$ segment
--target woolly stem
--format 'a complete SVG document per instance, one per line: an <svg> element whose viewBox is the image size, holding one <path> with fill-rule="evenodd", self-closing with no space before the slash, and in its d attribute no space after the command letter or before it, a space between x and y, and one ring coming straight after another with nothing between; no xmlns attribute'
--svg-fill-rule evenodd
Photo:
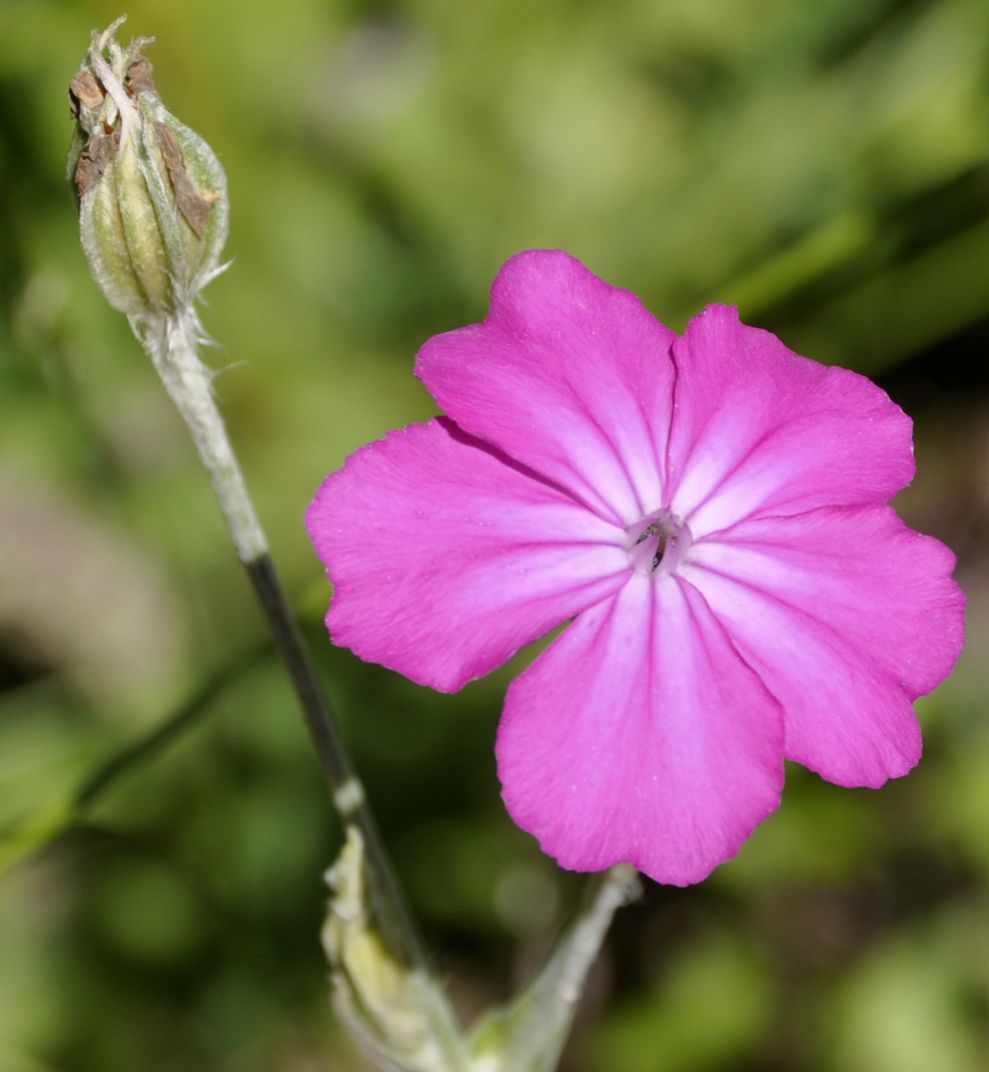
<svg viewBox="0 0 989 1072"><path fill-rule="evenodd" d="M321 687L312 662L268 552L267 542L211 390L212 373L199 361L198 346L206 340L192 306L183 306L173 316L131 320L135 333L147 350L165 387L184 420L214 488L234 544L265 613L277 649L287 669L341 821L357 828L362 835L374 918L393 951L426 979L434 976L422 940L402 897L364 792L341 735L334 710ZM436 1001L431 1011L436 1042L448 1056L450 1070L462 1068L462 1049L455 1018L445 999Z"/></svg>
<svg viewBox="0 0 989 1072"><path fill-rule="evenodd" d="M212 374L198 358L198 347L204 338L194 310L183 306L173 317L152 319L135 326L135 331L147 351L167 391L184 419L217 496L240 560L248 568L267 554L267 542L212 394Z"/></svg>
<svg viewBox="0 0 989 1072"><path fill-rule="evenodd" d="M617 909L637 896L639 888L637 872L629 864L620 864L594 878L588 887L583 905L574 921L561 937L547 963L536 978L504 1013L508 1040L503 1063L504 1070L532 1072L552 1072L556 1067L567 1039L588 974L600 950Z"/></svg>

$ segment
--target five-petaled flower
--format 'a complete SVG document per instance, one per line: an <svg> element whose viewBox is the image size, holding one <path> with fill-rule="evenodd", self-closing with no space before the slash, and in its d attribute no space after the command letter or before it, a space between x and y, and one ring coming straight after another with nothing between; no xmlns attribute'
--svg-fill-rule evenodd
<svg viewBox="0 0 989 1072"><path fill-rule="evenodd" d="M947 676L962 646L964 596L951 578L955 558L940 542L907 529L886 502L914 476L910 421L885 393L857 373L796 356L770 333L742 325L732 307L710 306L678 337L654 318L633 294L603 282L565 252L530 251L511 258L496 277L486 321L434 337L421 349L415 370L448 416L396 431L360 450L322 485L308 513L308 529L336 590L326 621L335 642L426 685L449 692L500 665L522 646L574 619L509 689L495 749L504 798L511 817L565 867L593 871L626 860L661 883L695 883L728 858L779 803L787 757L841 786L877 786L910 770L920 758L921 736L911 703Z"/></svg>

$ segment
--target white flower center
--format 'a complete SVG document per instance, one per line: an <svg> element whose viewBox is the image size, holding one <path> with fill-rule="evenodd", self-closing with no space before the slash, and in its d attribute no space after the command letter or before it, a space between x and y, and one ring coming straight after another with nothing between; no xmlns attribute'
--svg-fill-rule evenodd
<svg viewBox="0 0 989 1072"><path fill-rule="evenodd" d="M676 572L685 559L693 541L689 527L666 507L647 515L628 528L625 546L632 567L638 572L648 576Z"/></svg>

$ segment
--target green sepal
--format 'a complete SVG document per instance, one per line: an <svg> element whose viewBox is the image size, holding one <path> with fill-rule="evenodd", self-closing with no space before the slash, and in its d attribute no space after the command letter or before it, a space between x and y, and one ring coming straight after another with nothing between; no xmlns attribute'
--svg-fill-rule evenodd
<svg viewBox="0 0 989 1072"><path fill-rule="evenodd" d="M72 81L69 94L77 121L69 156L69 171L79 199L81 240L92 271L111 305L135 320L173 314L190 305L217 271L228 226L227 184L223 169L207 142L165 110L151 80L151 65L140 51L147 42L139 39L123 49L112 36L119 22L95 38L85 64Z"/></svg>

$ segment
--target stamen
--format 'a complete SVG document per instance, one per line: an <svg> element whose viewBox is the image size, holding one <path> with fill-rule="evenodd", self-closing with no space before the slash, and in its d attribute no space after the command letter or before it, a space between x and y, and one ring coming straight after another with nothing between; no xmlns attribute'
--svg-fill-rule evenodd
<svg viewBox="0 0 989 1072"><path fill-rule="evenodd" d="M674 573L681 564L692 542L692 537L687 526L668 510L663 509L646 516L627 530L630 540L626 546L631 563L637 572L652 575L659 573Z"/></svg>

